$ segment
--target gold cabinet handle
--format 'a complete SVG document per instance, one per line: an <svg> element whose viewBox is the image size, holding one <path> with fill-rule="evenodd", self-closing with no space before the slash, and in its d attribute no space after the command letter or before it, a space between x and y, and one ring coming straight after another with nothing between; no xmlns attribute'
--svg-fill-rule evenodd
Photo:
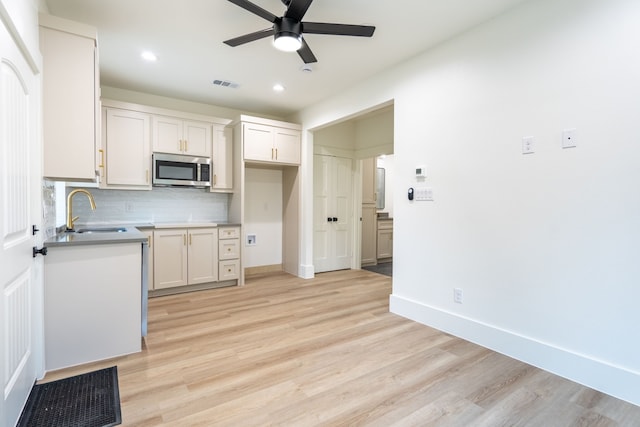
<svg viewBox="0 0 640 427"><path fill-rule="evenodd" d="M148 238L148 244L149 248L152 248L152 237L154 236L150 235Z"/></svg>
<svg viewBox="0 0 640 427"><path fill-rule="evenodd" d="M186 247L187 242L186 241L186 234L183 234L183 243Z"/></svg>
<svg viewBox="0 0 640 427"><path fill-rule="evenodd" d="M145 181L148 185L149 181L149 171L147 168L145 171Z"/></svg>
<svg viewBox="0 0 640 427"><path fill-rule="evenodd" d="M184 151L187 152L188 152L188 140L184 140Z"/></svg>
<svg viewBox="0 0 640 427"><path fill-rule="evenodd" d="M275 159L274 156L274 148L272 148L271 152L272 150L272 160Z"/></svg>
<svg viewBox="0 0 640 427"><path fill-rule="evenodd" d="M192 245L192 234L189 234L189 245Z"/></svg>
<svg viewBox="0 0 640 427"><path fill-rule="evenodd" d="M182 152L183 150L183 141L181 140L179 140L179 151Z"/></svg>
<svg viewBox="0 0 640 427"><path fill-rule="evenodd" d="M275 152L275 158L277 161L278 157L278 150L276 147Z"/></svg>
<svg viewBox="0 0 640 427"><path fill-rule="evenodd" d="M217 182L217 176L218 175L214 174L213 179L213 185L216 186Z"/></svg>
<svg viewBox="0 0 640 427"><path fill-rule="evenodd" d="M104 168L104 149L99 149L100 157L100 164L97 166L100 168Z"/></svg>

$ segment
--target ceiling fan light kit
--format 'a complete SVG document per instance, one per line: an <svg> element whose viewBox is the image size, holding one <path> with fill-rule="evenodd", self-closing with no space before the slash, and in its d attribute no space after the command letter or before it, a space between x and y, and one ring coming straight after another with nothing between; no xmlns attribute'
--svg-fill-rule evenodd
<svg viewBox="0 0 640 427"><path fill-rule="evenodd" d="M302 46L301 23L292 19L283 17L274 23L274 46L281 51L292 52L299 50Z"/></svg>
<svg viewBox="0 0 640 427"><path fill-rule="evenodd" d="M317 62L316 58L303 37L303 33L312 34L337 35L348 36L371 37L376 29L372 26L309 22L303 22L302 19L313 0L281 0L287 9L283 17L279 17L247 0L227 0L232 3L272 23L272 27L223 41L229 46L234 47L274 35L274 45L277 49L289 52L296 51L305 64Z"/></svg>

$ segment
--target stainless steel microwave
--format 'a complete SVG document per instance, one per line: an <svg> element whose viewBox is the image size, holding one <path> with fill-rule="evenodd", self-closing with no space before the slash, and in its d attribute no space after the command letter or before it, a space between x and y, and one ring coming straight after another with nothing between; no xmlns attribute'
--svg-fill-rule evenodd
<svg viewBox="0 0 640 427"><path fill-rule="evenodd" d="M173 186L210 187L212 174L211 167L211 159L204 157L199 157L159 153L153 153L153 177L152 182L154 186Z"/></svg>

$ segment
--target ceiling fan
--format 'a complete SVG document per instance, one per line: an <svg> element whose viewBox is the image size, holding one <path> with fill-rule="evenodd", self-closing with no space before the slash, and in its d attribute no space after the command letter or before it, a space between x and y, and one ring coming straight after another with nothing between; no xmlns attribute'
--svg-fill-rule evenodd
<svg viewBox="0 0 640 427"><path fill-rule="evenodd" d="M304 39L303 34L317 34L371 37L375 31L375 26L354 25L330 23L302 22L303 17L313 0L281 0L287 8L284 16L279 17L247 0L227 0L232 3L268 21L273 23L273 27L243 35L223 42L228 45L234 47L270 36L274 36L274 44L278 49L286 51L297 51L304 63L313 63L318 61Z"/></svg>

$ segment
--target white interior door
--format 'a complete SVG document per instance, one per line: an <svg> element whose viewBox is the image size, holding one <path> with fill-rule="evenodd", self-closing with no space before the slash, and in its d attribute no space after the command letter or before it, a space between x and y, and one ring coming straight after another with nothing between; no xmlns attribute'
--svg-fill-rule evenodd
<svg viewBox="0 0 640 427"><path fill-rule="evenodd" d="M0 402L0 425L5 426L15 425L37 375L42 375L42 257L32 258L32 247L38 245L41 238L32 236L32 225L40 225L42 216L40 212L41 200L39 128L39 88L36 77L4 25L0 22L0 378L3 393Z"/></svg>
<svg viewBox="0 0 640 427"><path fill-rule="evenodd" d="M315 155L314 160L314 269L315 273L350 268L353 254L352 247L353 224L352 203L352 159L321 155Z"/></svg>

